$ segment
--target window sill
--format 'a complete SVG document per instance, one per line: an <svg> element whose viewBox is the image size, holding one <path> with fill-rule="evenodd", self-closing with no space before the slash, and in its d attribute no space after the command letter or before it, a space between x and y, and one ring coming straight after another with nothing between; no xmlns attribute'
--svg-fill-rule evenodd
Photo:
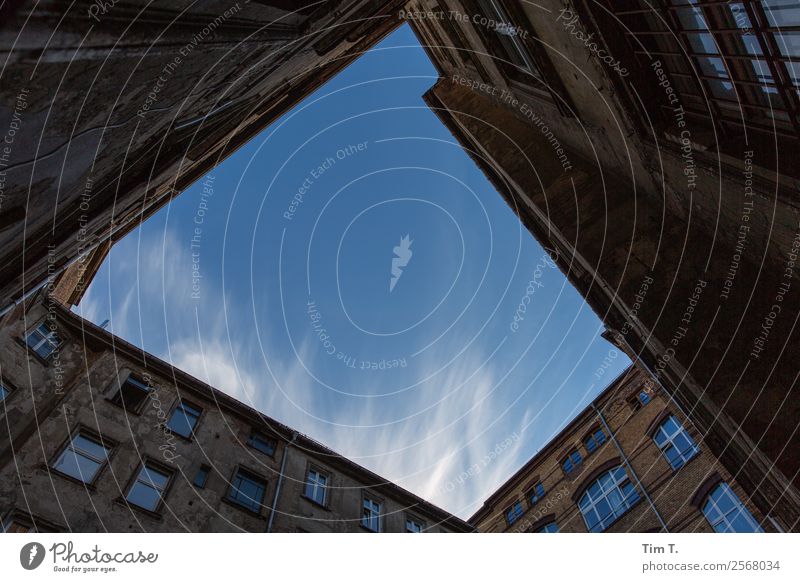
<svg viewBox="0 0 800 582"><path fill-rule="evenodd" d="M17 344L21 346L29 356L45 367L50 367L50 358L60 347L55 350L51 354L48 358L44 358L32 349L24 340L20 338L16 338Z"/></svg>
<svg viewBox="0 0 800 582"><path fill-rule="evenodd" d="M40 465L40 469L50 475L55 475L64 480L80 486L91 493L97 492L95 483L97 475L94 481L90 483L83 481L68 474L62 472L55 468L45 464ZM99 473L102 469L102 468L97 472Z"/></svg>
<svg viewBox="0 0 800 582"><path fill-rule="evenodd" d="M236 501L231 499L227 496L223 496L221 499L222 502L243 512L249 515L260 519L266 522L266 519L260 511L255 511L247 506L243 505Z"/></svg>
<svg viewBox="0 0 800 582"><path fill-rule="evenodd" d="M126 500L126 499L122 497L118 497L115 501L115 503L127 508L143 514L155 520L159 521L163 521L163 517L161 513L144 508Z"/></svg>
<svg viewBox="0 0 800 582"><path fill-rule="evenodd" d="M300 497L306 501L310 503L319 508L329 512L331 511L327 504L323 504L308 496L303 493Z"/></svg>
<svg viewBox="0 0 800 582"><path fill-rule="evenodd" d="M363 523L359 522L359 526L364 532L371 533L381 533L380 529L376 531L376 530L366 527Z"/></svg>
<svg viewBox="0 0 800 582"><path fill-rule="evenodd" d="M108 397L104 400L116 408L120 409L129 414L136 416L141 416L141 407L137 410L133 410L129 409L122 405L114 402L112 398Z"/></svg>

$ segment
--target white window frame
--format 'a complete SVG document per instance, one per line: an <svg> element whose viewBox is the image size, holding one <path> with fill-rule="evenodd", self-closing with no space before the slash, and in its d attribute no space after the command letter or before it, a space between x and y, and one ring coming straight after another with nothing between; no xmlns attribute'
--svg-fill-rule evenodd
<svg viewBox="0 0 800 582"><path fill-rule="evenodd" d="M63 341L58 335L56 330L49 327L47 321L43 321L25 334L25 344L38 356L45 360L49 359L52 354L56 352L61 345ZM44 354L40 353L40 349L44 346L48 346L49 350ZM36 338L31 342L32 336Z"/></svg>
<svg viewBox="0 0 800 582"><path fill-rule="evenodd" d="M307 472L307 476L304 489L304 495L309 499L322 506L325 506L327 502L328 492L329 475L314 467L310 467ZM321 500L316 496L321 492Z"/></svg>
<svg viewBox="0 0 800 582"><path fill-rule="evenodd" d="M699 453L699 446L691 437L678 419L673 415L668 415L659 425L656 431L653 435L653 439L672 468L676 470L682 467L691 459ZM691 444L690 448L684 451L678 449L675 443L675 438L682 434ZM677 465L668 457L667 452L671 448L677 452L676 462L678 461ZM666 430L665 426L671 419L677 428L671 433ZM658 441L663 438L662 442Z"/></svg>
<svg viewBox="0 0 800 582"><path fill-rule="evenodd" d="M171 474L145 461L140 467L139 470L126 495L126 501L132 505L151 512L156 512L165 499L167 489L171 480ZM135 502L130 500L131 494L139 483L143 487L155 490L158 494L159 499L154 508L145 507ZM168 478L166 482L162 487L151 480L142 477L145 470L152 471Z"/></svg>
<svg viewBox="0 0 800 582"><path fill-rule="evenodd" d="M77 430L70 438L66 445L51 465L52 468L60 473L81 481L87 484L93 483L97 476L108 461L111 449L99 439L82 430ZM88 479L83 475L73 475L63 471L57 467L64 459L70 453L88 460L96 464L96 468ZM105 458L98 457L89 451L76 446L76 439L82 438L95 444L101 447L105 450Z"/></svg>
<svg viewBox="0 0 800 582"><path fill-rule="evenodd" d="M597 476L586 489L580 499L578 505L588 531L592 532L603 531L632 507L640 498L639 494L623 466L619 465ZM604 500L611 510L611 514L601 515L597 507ZM587 516L588 512L594 512L598 519L594 526L590 526ZM631 484L633 495L624 495L623 486ZM600 493L596 498L590 490L597 483L600 488ZM614 505L609 498L617 495L621 503ZM610 481L604 478L610 475Z"/></svg>
<svg viewBox="0 0 800 582"><path fill-rule="evenodd" d="M709 494L703 504L702 509L704 516L716 533L745 533L734 530L731 517L735 512L737 517L741 513L752 528L747 533L763 533L763 530L750 512L735 493L728 483L723 481L716 485ZM727 497L733 507L726 512L722 511L717 502L717 497L714 496L718 495ZM711 508L717 513L717 517L713 521L709 514Z"/></svg>
<svg viewBox="0 0 800 582"><path fill-rule="evenodd" d="M382 513L382 504L381 502L367 496L364 496L362 502L361 526L369 530L375 532L381 532Z"/></svg>

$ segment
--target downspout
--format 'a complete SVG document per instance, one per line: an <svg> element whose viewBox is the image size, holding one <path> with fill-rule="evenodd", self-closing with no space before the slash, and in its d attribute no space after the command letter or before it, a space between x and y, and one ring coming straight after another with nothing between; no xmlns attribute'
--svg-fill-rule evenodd
<svg viewBox="0 0 800 582"><path fill-rule="evenodd" d="M280 471L272 504L268 523L266 533L270 533L272 529L275 514L278 500L285 474L285 468L286 462L289 452L289 448L295 443L298 436L299 436L297 432L293 432L291 440L285 446L281 462Z"/></svg>
<svg viewBox="0 0 800 582"><path fill-rule="evenodd" d="M607 423L605 418L601 411L593 403L589 405L596 413L609 437L614 444L631 474L637 486L642 492L661 525L663 531L669 533L667 525L658 511L652 499L638 477L623 449L618 442L614 434Z"/></svg>

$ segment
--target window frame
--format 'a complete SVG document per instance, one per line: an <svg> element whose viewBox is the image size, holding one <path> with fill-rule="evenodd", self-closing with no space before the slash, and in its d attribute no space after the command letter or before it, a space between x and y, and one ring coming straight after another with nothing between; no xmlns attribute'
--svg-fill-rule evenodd
<svg viewBox="0 0 800 582"><path fill-rule="evenodd" d="M659 418L653 430L649 433L654 443L659 449L664 459L670 466L675 471L683 467L700 453L700 446L692 437L689 432L674 414L669 413ZM679 435L684 435L687 440L691 443L691 447L687 450L691 452L687 457L683 451L679 451L674 442L675 437ZM674 464L667 454L669 447L677 452L677 459L681 461L679 465ZM678 429L672 434L667 434L664 425L673 420ZM664 436L664 443L659 443L658 438L663 434Z"/></svg>
<svg viewBox="0 0 800 582"><path fill-rule="evenodd" d="M547 492L541 480L537 476L529 486L527 487L525 496L530 507L533 507L541 501L546 496ZM538 491L541 490L541 493Z"/></svg>
<svg viewBox="0 0 800 582"><path fill-rule="evenodd" d="M110 465L111 459L113 454L117 448L117 443L111 439L105 437L100 433L89 428L84 425L79 424L72 430L67 438L59 447L55 455L53 455L47 465L49 471L59 476L76 483L90 488L94 488L104 470ZM79 477L74 476L59 469L55 466L67 452L76 437L80 437L92 442L102 447L106 450L106 455L105 460L99 463L90 481L86 481ZM92 461L97 463L98 461L87 454L88 455L80 455ZM73 449L73 453L77 455L81 454Z"/></svg>
<svg viewBox="0 0 800 582"><path fill-rule="evenodd" d="M708 523L715 533L764 533L764 530L746 505L739 497L728 482L724 480L719 480L714 486L710 488L700 506L700 510ZM754 526L754 531L736 531L732 529L733 522L727 518L734 512L737 512L737 517L742 514L749 525ZM733 506L731 510L723 512L718 502L714 497L716 493L721 491L726 496ZM719 515L717 521L713 522L709 515L708 506L713 503L715 509ZM726 527L722 531L716 527L723 523Z"/></svg>
<svg viewBox="0 0 800 582"><path fill-rule="evenodd" d="M508 526L512 526L522 518L525 513L525 509L522 503L519 499L514 499L506 508L503 513L505 521Z"/></svg>
<svg viewBox="0 0 800 582"><path fill-rule="evenodd" d="M165 422L164 426L171 431L170 433L186 440L191 441L194 436L204 414L204 408L197 405L190 401L178 396L172 407L168 420ZM184 406L187 406L197 411L197 415L188 435L185 435L175 431L170 425L176 413L180 408L184 415L187 416Z"/></svg>
<svg viewBox="0 0 800 582"><path fill-rule="evenodd" d="M363 492L362 495L362 501L360 507L360 512L359 523L361 528L372 533L382 533L384 526L384 516L383 512L384 506L384 500L369 493ZM364 513L367 508L365 503L369 502L377 507L377 515L373 516L377 523L377 529L374 529L365 523L366 517ZM370 522L373 518L373 517L370 518Z"/></svg>
<svg viewBox="0 0 800 582"><path fill-rule="evenodd" d="M236 507L253 515L262 516L266 505L267 494L269 490L269 480L261 474L249 468L242 465L237 465L234 469L224 499L229 503ZM258 503L258 509L254 509L251 505L232 496L234 490L239 491L234 484L240 472L246 473L250 475L252 481L259 480L263 485L262 499Z"/></svg>
<svg viewBox="0 0 800 582"><path fill-rule="evenodd" d="M43 363L48 363L55 353L59 351L64 344L65 340L60 333L62 329L54 323L51 328L48 324L48 318L46 315L43 319L26 330L21 340L26 349ZM46 344L54 347L45 355L40 354L36 349ZM35 332L42 336L38 343L31 345L28 340ZM58 339L58 343L53 343L50 338L53 336ZM42 333L41 328L47 328L47 333Z"/></svg>
<svg viewBox="0 0 800 582"><path fill-rule="evenodd" d="M117 383L116 390L109 390L108 402L130 414L137 416L141 415L145 405L152 395L156 390L155 386L143 380L144 374L140 374L127 370L125 376L117 375ZM141 401L134 408L127 408L121 395L123 388L129 381L138 388L144 387L146 390L145 394ZM113 382L110 388L114 388Z"/></svg>
<svg viewBox="0 0 800 582"><path fill-rule="evenodd" d="M592 533L605 531L637 505L643 498L627 469L620 459L615 458L597 467L593 473L586 477L581 487L576 490L573 496L588 532ZM595 515L599 518L594 526L590 526L587 516L588 511L595 511ZM611 512L602 517L597 507L604 501ZM602 495L595 499L590 490L595 484L599 485ZM613 494L619 496L621 504L614 507L608 497ZM614 482L608 490L604 490L608 483L601 480L610 474ZM630 485L632 495L626 494L622 488L626 485ZM620 470L625 477L619 479ZM588 504L584 505L584 501L588 497ZM621 511L617 511L619 507L623 507ZM610 516L610 521L604 522Z"/></svg>
<svg viewBox="0 0 800 582"><path fill-rule="evenodd" d="M271 458L274 458L278 448L278 440L267 436L262 432L251 428L246 443L247 446ZM272 452L270 453L254 445L253 442L258 439L272 443Z"/></svg>
<svg viewBox="0 0 800 582"><path fill-rule="evenodd" d="M155 517L160 517L162 511L169 493L172 485L175 480L175 470L146 455L141 461L134 472L126 488L122 499L128 507L138 510ZM148 484L143 482L143 486L159 491L159 499L153 510L133 502L128 498L139 481L139 478L145 468L149 469L167 476L167 481L162 489L158 489L152 481Z"/></svg>
<svg viewBox="0 0 800 582"><path fill-rule="evenodd" d="M426 533L427 529L427 525L426 522L413 513L406 512L404 516L404 533ZM419 526L419 530L418 532L408 528L409 522L410 522Z"/></svg>
<svg viewBox="0 0 800 582"><path fill-rule="evenodd" d="M590 431L586 433L582 441L584 448L587 452L587 456L591 455L600 450L600 448L608 442L609 438L602 426L596 424ZM602 440L598 441L597 437L598 433L602 435ZM592 443L591 447L588 443Z"/></svg>
<svg viewBox="0 0 800 582"><path fill-rule="evenodd" d="M309 464L306 469L306 476L303 484L302 497L311 502L319 506L327 509L329 507L329 503L331 483L331 473L318 467L317 465ZM310 474L313 472L325 478L325 485L321 486L323 492L322 501L317 500L312 496L308 494L309 482Z"/></svg>
<svg viewBox="0 0 800 582"><path fill-rule="evenodd" d="M198 489L206 489L211 473L211 467L205 464L201 464L197 469L194 476L192 480L192 486ZM203 475L202 484L198 483L198 477L202 474Z"/></svg>
<svg viewBox="0 0 800 582"><path fill-rule="evenodd" d="M580 451L580 447L572 447L565 455L561 457L559 464L564 474L569 476L574 475L579 468L583 465L584 458ZM573 455L578 455L578 461L576 462ZM571 468L567 470L566 464L570 464Z"/></svg>

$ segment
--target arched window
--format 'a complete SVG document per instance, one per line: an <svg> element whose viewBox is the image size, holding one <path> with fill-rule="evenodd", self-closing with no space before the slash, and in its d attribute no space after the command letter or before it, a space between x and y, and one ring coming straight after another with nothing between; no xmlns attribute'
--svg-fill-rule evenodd
<svg viewBox="0 0 800 582"><path fill-rule="evenodd" d="M558 533L559 530L555 521L551 521L543 526L536 530L536 533Z"/></svg>
<svg viewBox="0 0 800 582"><path fill-rule="evenodd" d="M681 467L699 452L699 448L675 416L670 415L661 423L653 436L655 442L661 450L673 469L677 469Z"/></svg>
<svg viewBox="0 0 800 582"><path fill-rule="evenodd" d="M578 504L586 524L587 528L590 532L598 532L604 530L623 514L639 499L639 495L622 466L618 466L599 476L585 491Z"/></svg>
<svg viewBox="0 0 800 582"><path fill-rule="evenodd" d="M727 483L721 481L710 493L702 507L703 513L716 533L759 533L764 531Z"/></svg>

